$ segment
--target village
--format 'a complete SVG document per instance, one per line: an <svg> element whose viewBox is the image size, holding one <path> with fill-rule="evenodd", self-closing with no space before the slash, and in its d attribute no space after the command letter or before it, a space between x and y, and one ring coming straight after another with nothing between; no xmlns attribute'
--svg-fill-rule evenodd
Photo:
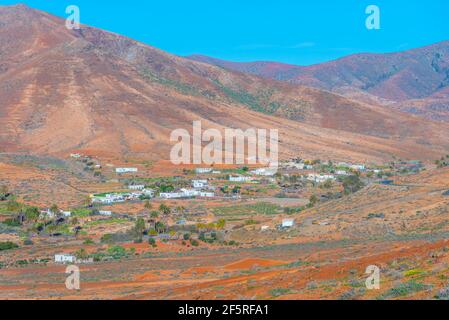
<svg viewBox="0 0 449 320"><path fill-rule="evenodd" d="M25 234L24 243L52 241L82 241L86 244L96 243L114 245L130 242L137 243L147 243L153 248L157 248L158 243L178 243L190 249L204 244L219 246L240 246L245 244L234 239L233 235L243 229L257 227L259 233L273 232L280 235L300 228L292 216L327 201L344 197L370 184L393 184L395 176L413 174L426 169L420 161L398 161L384 166L315 160L293 159L281 162L278 168L260 167L217 168L211 167L200 167L183 171L183 176L163 177L150 177L140 174L140 167L114 167L108 164L104 166L98 160L78 154L70 154L71 161L82 163L96 177L107 176L118 183L116 189L109 192L90 194L80 207L60 209L56 203L49 208L28 207L15 201L13 195L3 191L3 203L7 209L17 214L1 223ZM81 252L55 253L54 257L45 257L57 263L92 263L111 257L103 253L87 253ZM327 222L320 222L324 227Z"/></svg>

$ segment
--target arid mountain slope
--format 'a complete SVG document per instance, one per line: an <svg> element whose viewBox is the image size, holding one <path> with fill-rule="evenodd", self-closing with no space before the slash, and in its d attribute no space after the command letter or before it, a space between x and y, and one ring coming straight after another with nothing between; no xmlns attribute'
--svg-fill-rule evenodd
<svg viewBox="0 0 449 320"><path fill-rule="evenodd" d="M340 93L345 95L369 98L371 95L371 101L378 99L400 102L399 109L418 114L426 114L430 118L438 119L447 117L447 109L445 114L441 115L441 109L435 110L435 99L439 99L439 104L444 103L447 107L449 91L449 40L425 47L397 53L379 54L356 54L333 61L306 67L270 62L235 63L198 55L188 57L191 59L208 63L228 69L273 79L287 81L291 83L301 84ZM424 110L419 111L408 107L417 104L407 101L420 99ZM422 101L430 97L432 101Z"/></svg>
<svg viewBox="0 0 449 320"><path fill-rule="evenodd" d="M104 155L139 156L167 159L170 147L169 138L171 130L178 128L190 129L193 120L203 120L204 127L231 127L244 129L252 127L281 129L281 154L323 155L327 158L383 159L396 155L409 158L437 158L449 149L447 138L448 129L445 125L425 121L377 106L359 102L328 92L224 70L220 68L178 57L118 35L85 26L79 30L67 31L63 20L22 5L0 7L0 144L2 152L20 151L51 154L64 154L77 149Z"/></svg>

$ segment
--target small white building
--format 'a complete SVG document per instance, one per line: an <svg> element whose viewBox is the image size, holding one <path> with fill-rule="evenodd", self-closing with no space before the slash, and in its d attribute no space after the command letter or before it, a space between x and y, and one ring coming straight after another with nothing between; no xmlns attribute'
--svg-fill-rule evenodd
<svg viewBox="0 0 449 320"><path fill-rule="evenodd" d="M256 175L263 176L274 176L276 174L277 170L277 168L258 168L258 169L251 171L251 173Z"/></svg>
<svg viewBox="0 0 449 320"><path fill-rule="evenodd" d="M72 213L69 211L61 211L62 215L65 217L71 217Z"/></svg>
<svg viewBox="0 0 449 320"><path fill-rule="evenodd" d="M229 179L229 181L234 182L249 182L253 180L252 177L242 176L230 176Z"/></svg>
<svg viewBox="0 0 449 320"><path fill-rule="evenodd" d="M206 180L193 180L192 183L192 187L196 189L199 189L204 188L208 186L208 181Z"/></svg>
<svg viewBox="0 0 449 320"><path fill-rule="evenodd" d="M211 173L213 169L211 168L196 168L195 171L197 174L204 174Z"/></svg>
<svg viewBox="0 0 449 320"><path fill-rule="evenodd" d="M129 184L128 189L133 190L143 190L145 187L145 185L130 185Z"/></svg>
<svg viewBox="0 0 449 320"><path fill-rule="evenodd" d="M295 223L295 220L293 219L284 219L282 222L282 228L290 228L294 227Z"/></svg>
<svg viewBox="0 0 449 320"><path fill-rule="evenodd" d="M169 193L160 193L160 197L164 199L179 199L184 197L182 193L178 193L173 192Z"/></svg>
<svg viewBox="0 0 449 320"><path fill-rule="evenodd" d="M152 198L155 196L155 191L152 189L146 189L146 188L142 190L142 192L143 194Z"/></svg>
<svg viewBox="0 0 449 320"><path fill-rule="evenodd" d="M71 156L69 157L77 159L81 158L81 155L77 153L73 153L69 155Z"/></svg>
<svg viewBox="0 0 449 320"><path fill-rule="evenodd" d="M261 227L261 231L264 232L269 230L269 226L265 225Z"/></svg>
<svg viewBox="0 0 449 320"><path fill-rule="evenodd" d="M72 255L66 254L56 254L55 257L55 263L60 263L64 264L69 263L75 263L76 259L76 257Z"/></svg>
<svg viewBox="0 0 449 320"><path fill-rule="evenodd" d="M115 170L117 174L130 173L137 173L138 171L138 169L136 168L116 168Z"/></svg>
<svg viewBox="0 0 449 320"><path fill-rule="evenodd" d="M40 217L45 218L53 219L54 218L59 214L63 212L59 211L59 213L54 213L52 210L48 209L47 210L41 211Z"/></svg>
<svg viewBox="0 0 449 320"><path fill-rule="evenodd" d="M213 198L215 197L215 193L213 192L200 192L200 197L207 198Z"/></svg>
<svg viewBox="0 0 449 320"><path fill-rule="evenodd" d="M99 211L99 215L106 216L112 216L112 212L111 211L107 211L101 210L103 211Z"/></svg>
<svg viewBox="0 0 449 320"><path fill-rule="evenodd" d="M335 173L337 174L335 175L346 176L348 175L347 171L343 170L337 170Z"/></svg>
<svg viewBox="0 0 449 320"><path fill-rule="evenodd" d="M189 198L191 197L195 197L200 195L200 191L192 189L181 189L181 194L183 194L183 197Z"/></svg>

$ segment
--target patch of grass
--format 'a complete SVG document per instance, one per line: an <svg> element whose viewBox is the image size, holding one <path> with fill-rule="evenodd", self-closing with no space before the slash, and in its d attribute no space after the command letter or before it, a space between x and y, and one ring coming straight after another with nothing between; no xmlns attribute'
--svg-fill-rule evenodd
<svg viewBox="0 0 449 320"><path fill-rule="evenodd" d="M364 288L360 288L354 289L356 288L351 288L351 289L345 292L338 297L338 300L345 300L343 301L351 300L355 300L359 298L365 294L366 293L366 289Z"/></svg>
<svg viewBox="0 0 449 320"><path fill-rule="evenodd" d="M277 288L269 291L269 294L274 297L278 297L289 294L291 291L290 289L286 288Z"/></svg>
<svg viewBox="0 0 449 320"><path fill-rule="evenodd" d="M105 224L119 224L123 223L128 222L128 220L120 218L113 218L111 219L101 220L91 221L86 223L85 226L88 227L100 225Z"/></svg>
<svg viewBox="0 0 449 320"><path fill-rule="evenodd" d="M416 275L420 275L425 273L425 271L420 269L411 269L413 270L409 270L405 272L404 271L404 276L407 277L415 276Z"/></svg>
<svg viewBox="0 0 449 320"><path fill-rule="evenodd" d="M229 216L250 215L270 215L281 214L283 211L282 207L270 203L262 202L257 204L222 207L213 209L214 214L221 216Z"/></svg>
<svg viewBox="0 0 449 320"><path fill-rule="evenodd" d="M432 286L430 285L425 284L416 282L417 281L412 280L404 283L401 283L395 287L394 287L390 289L385 293L380 296L379 295L379 299L391 299L405 297L409 296L415 293L428 290L432 288Z"/></svg>
<svg viewBox="0 0 449 320"><path fill-rule="evenodd" d="M86 217L90 216L90 215L92 211L91 209L79 208L72 210L72 216L77 217Z"/></svg>

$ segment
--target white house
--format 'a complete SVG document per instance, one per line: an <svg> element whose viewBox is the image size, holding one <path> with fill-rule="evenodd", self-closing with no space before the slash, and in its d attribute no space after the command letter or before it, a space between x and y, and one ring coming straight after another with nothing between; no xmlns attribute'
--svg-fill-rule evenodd
<svg viewBox="0 0 449 320"><path fill-rule="evenodd" d="M56 254L55 257L55 263L63 263L61 264L69 263L73 263L76 261L76 257L72 255L66 254Z"/></svg>
<svg viewBox="0 0 449 320"><path fill-rule="evenodd" d="M344 176L348 175L347 171L343 170L338 170L334 173L336 173L336 175Z"/></svg>
<svg viewBox="0 0 449 320"><path fill-rule="evenodd" d="M212 198L215 197L215 193L213 192L200 192L200 197L208 198Z"/></svg>
<svg viewBox="0 0 449 320"><path fill-rule="evenodd" d="M142 193L145 195L153 198L155 195L155 191L152 189L144 189L143 188Z"/></svg>
<svg viewBox="0 0 449 320"><path fill-rule="evenodd" d="M64 217L71 217L71 215L72 215L70 211L63 211L61 212Z"/></svg>
<svg viewBox="0 0 449 320"><path fill-rule="evenodd" d="M94 197L92 200L93 203L110 204L112 204L114 201L112 199L104 197Z"/></svg>
<svg viewBox="0 0 449 320"><path fill-rule="evenodd" d="M130 185L129 184L128 189L133 190L143 190L145 187L145 185Z"/></svg>
<svg viewBox="0 0 449 320"><path fill-rule="evenodd" d="M51 219L55 217L55 214L49 209L45 210L41 211L41 212L40 216L45 218L49 218Z"/></svg>
<svg viewBox="0 0 449 320"><path fill-rule="evenodd" d="M208 186L208 181L206 180L193 180L192 183L193 188L198 189L204 188Z"/></svg>
<svg viewBox="0 0 449 320"><path fill-rule="evenodd" d="M125 200L125 196L122 194L107 194L103 197L95 197L91 200L95 203L108 204L110 204L120 202L124 202Z"/></svg>
<svg viewBox="0 0 449 320"><path fill-rule="evenodd" d="M211 168L196 168L195 171L197 174L202 174L211 173L213 169Z"/></svg>
<svg viewBox="0 0 449 320"><path fill-rule="evenodd" d="M182 198L185 196L181 193L177 193L171 192L173 193L160 193L160 197L164 199L177 199Z"/></svg>
<svg viewBox="0 0 449 320"><path fill-rule="evenodd" d="M138 169L136 168L116 168L115 172L119 174L128 173L137 173L138 171Z"/></svg>
<svg viewBox="0 0 449 320"><path fill-rule="evenodd" d="M242 176L230 176L229 179L229 181L234 182L247 182L252 181L252 177Z"/></svg>
<svg viewBox="0 0 449 320"><path fill-rule="evenodd" d="M274 176L276 174L277 170L277 168L258 168L258 169L251 171L251 173L256 175L263 176Z"/></svg>
<svg viewBox="0 0 449 320"><path fill-rule="evenodd" d="M106 216L112 216L112 212L110 211L99 211L99 215Z"/></svg>
<svg viewBox="0 0 449 320"><path fill-rule="evenodd" d="M284 219L282 222L282 228L290 228L294 226L295 224L295 220L293 219Z"/></svg>
<svg viewBox="0 0 449 320"><path fill-rule="evenodd" d="M191 189L181 189L181 194L183 194L183 197L189 198L191 197L195 197L200 195L200 191Z"/></svg>

